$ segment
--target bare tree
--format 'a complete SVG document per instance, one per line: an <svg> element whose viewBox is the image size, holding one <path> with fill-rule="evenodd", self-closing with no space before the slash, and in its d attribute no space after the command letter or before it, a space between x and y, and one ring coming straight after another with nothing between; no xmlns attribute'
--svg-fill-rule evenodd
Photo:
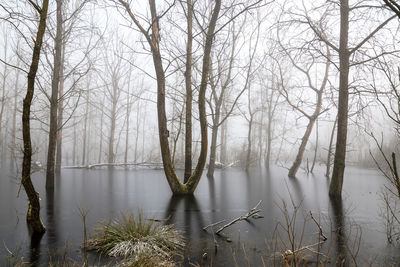
<svg viewBox="0 0 400 267"><path fill-rule="evenodd" d="M57 131L58 125L57 120L58 100L60 76L60 72L62 63L62 33L63 29L62 6L62 0L56 0L57 7L56 10L57 17L55 43L54 42L55 51L53 68L52 87L51 93L50 104L50 123L49 134L48 155L47 160L46 183L46 188L48 189L54 187L54 173L55 157L57 138Z"/></svg>
<svg viewBox="0 0 400 267"><path fill-rule="evenodd" d="M34 42L34 46L31 64L28 76L28 82L26 95L23 102L23 111L22 118L23 134L24 152L22 168L22 185L23 185L29 200L29 208L27 214L27 222L33 233L45 233L45 228L40 218L40 208L39 195L35 190L31 178L31 166L32 150L30 128L30 111L32 100L34 93L35 80L38 67L43 38L45 32L48 7L49 1L47 0L43 0L41 8L35 5L34 6L37 11L40 15L40 19L36 36Z"/></svg>
<svg viewBox="0 0 400 267"><path fill-rule="evenodd" d="M310 59L306 61L311 63L303 65L298 61L305 61L300 57L296 60L293 56L291 51L284 47L283 43L280 43L281 47L295 69L297 69L300 73L304 75L307 81L307 85L315 95L315 102L309 103L304 99L299 98L292 100L290 96L295 94L289 93L288 89L282 82L282 95L290 106L308 119L308 123L300 144L296 158L289 170L288 177L295 177L302 161L305 150L314 125L319 116L324 110L322 110L323 94L328 80L330 63L331 59L329 47L326 44L326 59L323 77L319 87L312 82L311 74L312 68L317 64L316 59L311 53ZM302 55L306 55L307 51L306 50L310 51L310 47L306 46L303 49L296 51ZM312 114L308 113L306 108L310 108L311 105L313 107ZM284 79L282 71L280 69L281 79ZM301 103L307 103L306 107Z"/></svg>
<svg viewBox="0 0 400 267"><path fill-rule="evenodd" d="M216 24L221 6L221 1L217 0L213 9L212 16L209 23L207 31L206 38L204 45L204 53L202 69L202 75L199 92L199 111L201 131L201 150L197 166L194 172L185 184L181 183L177 177L171 159L168 138L167 122L165 108L165 72L160 51L160 32L159 23L160 17L156 10L156 4L154 0L149 0L151 17L151 35L140 23L127 2L119 0L119 3L123 6L133 22L137 27L146 39L151 49L157 80L157 103L159 134L162 159L163 159L164 171L172 192L176 194L182 194L193 193L200 179L205 164L207 153L207 123L205 105L205 96L207 85L210 57Z"/></svg>
<svg viewBox="0 0 400 267"><path fill-rule="evenodd" d="M347 132L349 112L349 73L350 67L362 63L360 62L350 62L350 57L358 51L379 31L393 19L397 16L395 15L388 18L365 36L362 40L352 47L349 47L349 19L350 11L360 10L364 6L358 7L357 4L354 8L349 6L349 0L340 0L340 35L339 46L335 45L324 33L319 24L313 22L309 16L306 16L306 22L318 37L319 39L323 41L333 50L338 53L339 59L339 90L337 124L338 125L335 151L334 164L331 182L329 191L329 195L334 198L341 198L346 156L347 136ZM363 8L371 8L367 6Z"/></svg>
<svg viewBox="0 0 400 267"><path fill-rule="evenodd" d="M237 78L233 71L236 66L235 62L238 54L241 49L237 48L239 36L244 32L242 32L247 20L245 18L237 30L235 27L236 24L234 20L227 30L226 39L219 42L222 44L217 48L215 59L211 61L217 65L215 69L210 70L209 80L211 91L210 97L206 100L211 111L211 125L210 123L211 133L210 156L207 175L209 177L213 177L215 169L218 131L220 126L225 122L232 113L240 98L247 88L246 85L242 87L233 99L231 104L229 103L229 97L235 94L232 90L236 89L232 82ZM224 107L226 112L222 113Z"/></svg>

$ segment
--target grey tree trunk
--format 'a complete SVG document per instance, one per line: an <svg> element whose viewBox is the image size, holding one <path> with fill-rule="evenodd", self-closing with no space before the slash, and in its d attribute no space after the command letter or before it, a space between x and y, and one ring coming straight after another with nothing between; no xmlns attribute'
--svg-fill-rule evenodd
<svg viewBox="0 0 400 267"><path fill-rule="evenodd" d="M116 121L117 112L118 96L118 86L116 78L117 77L113 77L112 85L113 89L112 102L111 112L110 119L110 128L108 146L108 163L114 163L115 159L114 148L115 135Z"/></svg>
<svg viewBox="0 0 400 267"><path fill-rule="evenodd" d="M308 140L313 128L315 122L315 118L311 120L310 119L302 139L296 158L292 166L289 170L289 172L288 176L294 178L302 161L302 160Z"/></svg>
<svg viewBox="0 0 400 267"><path fill-rule="evenodd" d="M40 218L40 208L39 195L35 190L31 178L31 170L32 148L30 130L30 111L32 100L34 93L34 88L36 75L39 63L40 53L42 42L46 27L46 23L48 7L48 0L43 0L42 7L40 11L40 17L38 29L34 45L32 59L28 75L28 82L26 95L23 102L22 127L24 148L23 152L22 175L21 182L29 200L29 206L27 214L27 222L29 227L33 234L37 234L41 235L46 230Z"/></svg>
<svg viewBox="0 0 400 267"><path fill-rule="evenodd" d="M2 164L4 162L3 157L4 156L3 149L4 138L3 137L3 131L2 131L4 127L2 123L3 122L4 108L5 110L6 101L5 96L6 98L6 92L7 72L8 68L7 64L4 64L4 69L2 83L2 89L0 103L1 104L0 109L0 146L1 160ZM6 33L5 37L4 54L4 60L7 61L8 41L8 37Z"/></svg>
<svg viewBox="0 0 400 267"><path fill-rule="evenodd" d="M56 11L57 15L57 21L55 41L55 51L53 68L52 87L50 103L50 121L48 151L47 160L46 183L46 188L54 188L54 178L55 156L56 149L57 129L58 128L57 121L58 97L58 90L60 78L61 55L62 43L62 0L56 0L57 7Z"/></svg>
<svg viewBox="0 0 400 267"><path fill-rule="evenodd" d="M77 162L76 157L76 150L77 140L76 131L76 127L72 127L74 128L73 135L73 140L72 161L73 165L75 166ZM76 122L74 117L74 125L76 125Z"/></svg>
<svg viewBox="0 0 400 267"><path fill-rule="evenodd" d="M227 128L228 120L224 120L226 121L221 125L220 142L220 161L222 164L226 164L227 162L227 141L226 143L227 135Z"/></svg>
<svg viewBox="0 0 400 267"><path fill-rule="evenodd" d="M247 143L247 151L246 162L245 169L247 172L249 168L251 163L251 159L252 145L252 139L251 137L253 124L253 120L254 114L252 113L250 113L250 117L248 126Z"/></svg>
<svg viewBox="0 0 400 267"><path fill-rule="evenodd" d="M88 81L87 88L87 93L86 91L87 97L86 101L87 100L85 109L84 122L83 136L82 153L82 165L85 165L86 161L86 157L87 135L87 130L88 116L89 108L90 94L89 87L89 83ZM90 81L90 78L89 79Z"/></svg>
<svg viewBox="0 0 400 267"><path fill-rule="evenodd" d="M330 176L331 159L332 151L334 136L335 131L337 123L337 117L336 117L332 128L329 145L328 150L328 152L326 164L326 172L325 176L329 178Z"/></svg>
<svg viewBox="0 0 400 267"><path fill-rule="evenodd" d="M312 174L313 172L317 158L318 147L319 137L319 131L318 120L317 118L315 125L316 123L316 140L313 160L312 165L310 171Z"/></svg>
<svg viewBox="0 0 400 267"><path fill-rule="evenodd" d="M329 191L330 197L339 198L341 197L345 164L347 137L348 115L348 98L349 94L348 89L349 63L350 53L348 47L349 16L349 5L348 0L340 0L340 39L339 56L340 66L339 95L337 124L338 124L336 145L333 171Z"/></svg>
<svg viewBox="0 0 400 267"><path fill-rule="evenodd" d="M185 184L188 181L191 175L192 171L192 85L191 87L192 79L192 44L193 38L192 33L193 11L192 0L187 0L187 32L188 30L187 39L186 62L185 78L186 94L186 109L185 140L185 160L184 181Z"/></svg>
<svg viewBox="0 0 400 267"><path fill-rule="evenodd" d="M15 85L14 90L15 90L14 95L14 105L12 119L11 148L11 150L10 169L14 169L16 166L15 167L16 155L16 122L17 112L18 106L17 108L18 102L18 95L19 87L18 89L19 77L20 73L18 70L16 73ZM20 63L19 59L17 62L17 67L19 67ZM18 46L17 50L19 50L19 43Z"/></svg>
<svg viewBox="0 0 400 267"><path fill-rule="evenodd" d="M99 150L98 159L98 163L101 163L102 157L102 153L103 153L102 149L103 141L103 132L104 116L104 110L103 108L101 112L100 129L100 133ZM103 99L102 103L105 103L105 94L103 94Z"/></svg>
<svg viewBox="0 0 400 267"><path fill-rule="evenodd" d="M59 85L58 104L58 108L57 129L56 150L56 157L55 172L58 176L59 175L61 171L62 157L62 140L63 128L62 130L63 124L63 119L64 103L63 99L64 93L64 70L65 48L65 44L64 44L62 49L62 53L60 71L60 81Z"/></svg>
<svg viewBox="0 0 400 267"><path fill-rule="evenodd" d="M210 156L208 169L207 176L209 177L213 177L213 176L215 169L216 154L217 146L218 127L213 126L212 129L211 143L210 150Z"/></svg>

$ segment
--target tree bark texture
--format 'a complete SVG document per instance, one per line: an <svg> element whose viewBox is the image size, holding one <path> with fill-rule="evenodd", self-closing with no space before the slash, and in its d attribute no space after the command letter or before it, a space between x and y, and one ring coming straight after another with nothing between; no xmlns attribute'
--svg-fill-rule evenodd
<svg viewBox="0 0 400 267"><path fill-rule="evenodd" d="M328 79L329 75L330 59L330 52L327 46L327 60L325 64L325 69L324 76L323 80L319 89L312 85L310 76L308 72L305 72L307 76L309 82L309 86L316 94L316 102L314 111L311 116L307 115L309 121L305 132L303 136L296 158L293 164L289 170L288 176L294 178L301 164L306 147L313 128L316 121L321 112L322 107L323 95Z"/></svg>
<svg viewBox="0 0 400 267"><path fill-rule="evenodd" d="M33 50L32 59L28 75L26 96L23 101L23 110L22 119L23 137L24 149L23 153L22 176L22 184L29 200L29 206L27 214L27 223L33 234L45 233L45 228L40 217L40 205L38 193L36 192L31 179L31 170L32 148L30 130L30 112L32 100L34 93L35 80L38 67L43 38L45 32L48 7L49 1L47 0L43 0L42 6L40 14L40 19Z"/></svg>
<svg viewBox="0 0 400 267"><path fill-rule="evenodd" d="M59 175L61 171L62 157L62 140L63 128L62 130L63 124L63 119L64 103L63 99L64 93L64 69L65 49L65 45L63 45L61 62L60 71L59 93L58 106L57 130L56 151L56 158L55 171L57 175Z"/></svg>
<svg viewBox="0 0 400 267"><path fill-rule="evenodd" d="M188 181L191 175L192 171L192 85L191 87L192 79L192 45L193 37L192 33L193 11L192 0L187 0L187 32L188 30L187 39L186 62L185 76L186 96L186 114L185 135L185 160L184 181L185 184Z"/></svg>
<svg viewBox="0 0 400 267"><path fill-rule="evenodd" d="M203 172L206 160L208 143L207 140L207 123L205 103L205 96L207 85L210 61L210 57L215 28L221 4L221 0L216 0L214 10L208 27L204 49L204 53L202 67L202 73L198 100L201 135L201 147L200 154L196 168L186 183L182 184L177 177L171 161L168 139L166 114L165 109L165 75L162 63L162 60L159 48L159 32L158 23L152 23L152 48L153 60L156 72L158 93L157 95L159 136L164 169L167 179L171 189L174 194L192 194L197 186ZM154 0L150 0L150 4L152 19L154 22L158 19Z"/></svg>
<svg viewBox="0 0 400 267"><path fill-rule="evenodd" d="M330 197L339 198L341 197L345 164L347 137L348 113L348 96L349 94L348 89L349 61L350 53L348 47L349 16L349 5L348 0L340 0L340 40L339 55L340 67L339 90L338 112L337 123L338 124L336 145L333 171L329 191Z"/></svg>
<svg viewBox="0 0 400 267"><path fill-rule="evenodd" d="M210 21L208 27L205 40L202 67L201 80L199 90L199 96L198 100L200 127L201 131L201 144L200 155L195 170L189 178L186 183L182 183L178 178L173 167L169 145L166 112L166 105L165 101L166 93L165 74L159 44L160 39L158 17L155 0L149 0L150 10L152 22L151 25L151 34L143 27L132 12L127 2L123 0L119 0L120 4L124 7L133 21L145 37L151 48L152 55L157 81L157 105L158 123L159 137L164 170L168 182L171 189L174 194L192 194L196 188L203 172L206 160L208 143L207 136L207 124L205 100L205 95L207 87L208 77L210 66L210 57L216 24L221 6L221 0L216 0Z"/></svg>
<svg viewBox="0 0 400 267"><path fill-rule="evenodd" d="M55 51L53 69L52 86L50 104L50 118L49 137L47 161L46 182L46 188L54 188L54 177L55 157L57 138L57 132L58 124L57 120L58 100L58 92L60 77L61 62L62 36L62 14L61 16L62 8L62 0L56 0L57 7L56 11L57 15L57 21L55 41Z"/></svg>
<svg viewBox="0 0 400 267"><path fill-rule="evenodd" d="M332 149L334 137L334 134L336 129L337 121L337 117L336 117L332 128L329 145L328 150L327 160L326 165L326 172L325 176L328 177L330 177L331 158L332 153Z"/></svg>

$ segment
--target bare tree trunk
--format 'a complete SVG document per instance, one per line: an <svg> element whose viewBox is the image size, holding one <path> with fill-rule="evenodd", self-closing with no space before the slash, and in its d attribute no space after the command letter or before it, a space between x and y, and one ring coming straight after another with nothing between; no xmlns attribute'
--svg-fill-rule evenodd
<svg viewBox="0 0 400 267"><path fill-rule="evenodd" d="M330 172L331 160L332 151L334 135L336 127L337 122L337 118L336 116L332 129L330 139L328 150L327 160L326 165L326 172L325 176L328 177L330 176Z"/></svg>
<svg viewBox="0 0 400 267"><path fill-rule="evenodd" d="M272 137L272 115L271 117L269 113L268 117L267 130L267 146L266 155L265 164L266 168L268 168L270 167L270 163L271 159L270 160L271 155L271 151Z"/></svg>
<svg viewBox="0 0 400 267"><path fill-rule="evenodd" d="M275 163L279 163L278 162L280 158L280 155L282 150L283 144L284 138L285 140L286 128L287 116L287 112L286 110L283 124L283 128L281 136L281 140L277 155L275 162Z"/></svg>
<svg viewBox="0 0 400 267"><path fill-rule="evenodd" d="M87 99L84 118L84 124L83 135L82 154L82 165L85 165L86 161L86 157L87 135L87 127L88 119L89 105L90 97L89 84L89 80L87 83L87 90L86 95L87 93ZM90 81L90 78L89 79Z"/></svg>
<svg viewBox="0 0 400 267"><path fill-rule="evenodd" d="M50 119L49 138L47 160L46 183L46 188L54 188L54 176L55 154L56 150L57 130L58 127L57 122L58 96L58 92L60 77L61 56L62 42L62 0L56 0L57 8L56 12L57 14L57 21L55 41L55 51L53 68L52 87L50 103Z"/></svg>
<svg viewBox="0 0 400 267"><path fill-rule="evenodd" d="M129 122L130 118L129 114L130 114L129 108L127 108L127 113L126 118L127 122L126 129L125 148L124 159L124 163L127 163L128 159L129 143Z"/></svg>
<svg viewBox="0 0 400 267"><path fill-rule="evenodd" d="M14 104L12 122L11 146L11 152L10 169L14 169L15 165L16 157L16 123L18 99L18 94L19 88L18 88L20 72L17 69L16 74L15 84L14 91L15 89L14 96ZM19 59L17 62L17 67L19 67L20 63ZM17 50L19 51L19 44L16 46L18 46Z"/></svg>
<svg viewBox="0 0 400 267"><path fill-rule="evenodd" d="M315 119L311 120L310 119L302 139L296 158L292 166L289 170L289 172L288 176L294 178L302 161L302 160L305 150L308 140L315 122Z"/></svg>
<svg viewBox="0 0 400 267"><path fill-rule="evenodd" d="M345 164L347 137L348 113L348 98L349 94L348 89L349 61L350 53L348 47L349 14L349 5L348 0L340 0L340 12L341 16L340 23L340 44L339 51L340 71L339 92L338 115L338 126L336 146L335 152L333 172L329 190L329 195L332 197L339 198L341 197Z"/></svg>
<svg viewBox="0 0 400 267"><path fill-rule="evenodd" d="M317 155L318 148L319 134L318 119L316 119L316 140L314 154L312 165L310 171L312 174L315 166Z"/></svg>
<svg viewBox="0 0 400 267"><path fill-rule="evenodd" d="M134 158L134 162L137 163L138 157L137 158L138 148L139 139L140 125L141 125L140 122L140 104L137 105L136 123L136 132L135 141Z"/></svg>
<svg viewBox="0 0 400 267"><path fill-rule="evenodd" d="M76 158L76 146L77 142L76 131L76 122L74 117L74 125L73 129L74 127L73 136L73 146L72 157L73 165L75 166L77 161Z"/></svg>
<svg viewBox="0 0 400 267"><path fill-rule="evenodd" d="M124 159L124 163L127 163L128 159L129 143L129 133L130 127L129 129L130 123L130 117L131 107L130 88L130 79L129 77L128 86L128 92L127 101L128 101L126 109L126 127L125 146L125 150Z"/></svg>
<svg viewBox="0 0 400 267"><path fill-rule="evenodd" d="M100 130L100 135L99 148L98 163L101 163L102 158L102 154L103 136L103 132L104 116L104 109L102 109L101 113ZM105 101L105 94L103 94L103 99L102 103L106 102Z"/></svg>
<svg viewBox="0 0 400 267"><path fill-rule="evenodd" d="M187 183L191 175L192 171L192 89L191 85L192 79L192 44L193 38L192 33L193 11L192 0L187 0L187 28L188 32L187 36L186 65L185 75L186 97L186 113L185 136L185 162L184 179L184 183Z"/></svg>
<svg viewBox="0 0 400 267"><path fill-rule="evenodd" d="M210 156L208 169L207 176L209 177L213 177L213 176L215 169L216 154L217 146L218 127L214 124L212 128L211 144L210 149ZM215 120L219 120L219 116L220 115L216 115L217 119ZM215 123L218 125L219 123L220 122Z"/></svg>
<svg viewBox="0 0 400 267"><path fill-rule="evenodd" d="M226 140L227 136L227 126L228 120L225 120L223 124L221 126L220 143L220 161L222 164L226 164L227 163L226 148L227 144Z"/></svg>
<svg viewBox="0 0 400 267"><path fill-rule="evenodd" d="M247 143L247 150L246 163L245 168L247 172L249 168L251 163L251 157L252 143L251 136L252 132L253 120L254 114L250 113L250 116L248 128Z"/></svg>
<svg viewBox="0 0 400 267"><path fill-rule="evenodd" d="M4 68L2 84L1 102L0 113L0 144L1 162L4 162L3 157L4 153L3 152L3 145L4 141L2 129L4 127L2 123L3 121L4 110L6 102L5 95L6 90L7 72L8 67L7 64L4 64ZM4 58L5 62L7 60L8 42L8 35L6 34L5 33Z"/></svg>
<svg viewBox="0 0 400 267"><path fill-rule="evenodd" d="M263 95L261 92L261 111L260 120L258 126L258 158L259 164L261 167L263 160L263 138L264 120L264 102Z"/></svg>
<svg viewBox="0 0 400 267"><path fill-rule="evenodd" d="M57 175L59 175L61 171L62 157L62 148L63 120L64 102L63 98L64 92L64 70L65 48L65 44L64 44L62 49L62 53L60 71L59 95L58 104L57 134L56 147L56 160L55 171Z"/></svg>
<svg viewBox="0 0 400 267"><path fill-rule="evenodd" d="M113 77L112 85L113 87L112 105L111 109L110 124L111 124L110 129L108 147L108 163L114 163L115 158L114 149L115 130L116 126L116 117L117 113L116 108L117 110L118 96L117 98L118 90L118 86L117 82L116 77Z"/></svg>
<svg viewBox="0 0 400 267"><path fill-rule="evenodd" d="M159 44L159 32L158 17L155 0L149 0L151 17L152 18L151 29L151 34L143 27L132 12L127 2L123 0L118 0L125 8L129 15L146 39L151 48L153 60L157 81L157 105L159 137L164 170L167 180L171 189L174 194L192 194L197 186L203 172L207 156L208 143L207 136L207 122L205 100L205 96L208 82L208 78L210 66L210 57L216 24L221 6L221 0L216 0L206 34L203 57L201 79L199 90L199 97L198 101L201 136L201 147L200 154L197 165L193 173L185 184L181 183L176 174L172 164L168 136L165 99L166 92L165 75Z"/></svg>
<svg viewBox="0 0 400 267"><path fill-rule="evenodd" d="M40 16L39 24L33 51L32 61L28 75L28 82L26 95L23 102L23 107L22 122L23 134L24 152L22 168L22 178L21 182L29 199L29 206L27 214L27 223L33 234L40 234L45 232L45 228L40 218L40 208L39 195L35 190L31 178L31 168L32 148L30 130L30 112L31 104L34 93L35 80L39 62L40 52L42 45L43 36L45 32L48 6L48 0L43 0Z"/></svg>

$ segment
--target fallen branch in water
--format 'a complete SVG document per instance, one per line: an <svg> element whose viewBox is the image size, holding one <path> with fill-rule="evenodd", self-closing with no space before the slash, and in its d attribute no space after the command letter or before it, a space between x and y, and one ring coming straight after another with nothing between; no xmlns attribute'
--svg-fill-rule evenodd
<svg viewBox="0 0 400 267"><path fill-rule="evenodd" d="M61 168L66 169L92 169L98 167L119 167L136 166L145 167L162 168L162 163L141 162L140 162L138 163L101 163L85 165L69 166L64 166Z"/></svg>
<svg viewBox="0 0 400 267"><path fill-rule="evenodd" d="M254 216L254 218L261 218L263 217L259 215L260 209L258 209L258 206L261 204L262 200L260 200L255 207L251 209L248 213L239 217L224 225L215 232L215 234L220 235L220 232L239 221L246 220L250 217Z"/></svg>
<svg viewBox="0 0 400 267"><path fill-rule="evenodd" d="M323 241L326 241L328 239L323 233L322 227L320 225L313 216L311 210L310 213L311 218L315 223L319 229L319 233L322 238Z"/></svg>
<svg viewBox="0 0 400 267"><path fill-rule="evenodd" d="M204 231L208 230L206 229L209 228L211 227L212 228L217 225L218 225L227 221L225 218L224 220L222 220L218 222L210 224L204 227L203 228Z"/></svg>

